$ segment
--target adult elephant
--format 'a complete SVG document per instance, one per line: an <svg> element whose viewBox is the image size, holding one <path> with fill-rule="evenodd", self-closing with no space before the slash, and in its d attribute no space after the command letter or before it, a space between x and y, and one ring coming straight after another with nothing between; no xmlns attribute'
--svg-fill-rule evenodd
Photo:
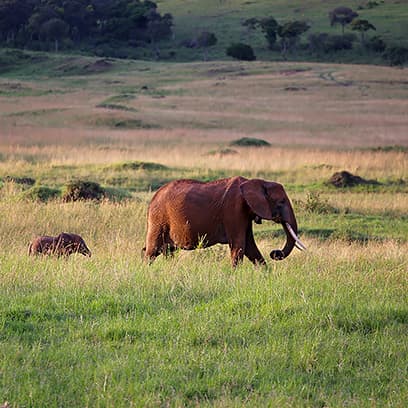
<svg viewBox="0 0 408 408"><path fill-rule="evenodd" d="M262 219L270 220L281 224L286 234L286 244L282 250L274 250L269 254L273 260L285 259L291 252L295 245L300 249L306 249L297 236L297 222L289 198L281 184L260 179L248 179L239 176L205 183L193 180L175 180L161 187L154 195L148 209L146 245L143 249L145 259L152 261L160 254L168 255L178 248L190 250L200 247L208 247L218 243L229 244L233 267L243 260L244 255L255 264L265 264L265 260L256 245L252 229L252 222L261 223Z"/></svg>

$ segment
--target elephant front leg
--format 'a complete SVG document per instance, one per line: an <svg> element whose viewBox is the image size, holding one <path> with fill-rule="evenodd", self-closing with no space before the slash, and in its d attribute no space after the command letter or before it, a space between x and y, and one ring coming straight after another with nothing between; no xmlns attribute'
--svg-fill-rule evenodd
<svg viewBox="0 0 408 408"><path fill-rule="evenodd" d="M266 263L265 259L264 258L257 247L257 246L254 239L252 229L252 225L250 225L247 230L246 241L245 251L245 255L250 261L256 265L265 265Z"/></svg>

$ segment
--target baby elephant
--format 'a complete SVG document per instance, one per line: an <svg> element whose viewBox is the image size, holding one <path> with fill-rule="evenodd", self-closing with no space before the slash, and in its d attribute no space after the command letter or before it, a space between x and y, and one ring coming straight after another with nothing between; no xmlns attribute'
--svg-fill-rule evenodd
<svg viewBox="0 0 408 408"><path fill-rule="evenodd" d="M78 253L91 257L91 252L85 243L82 237L76 234L62 232L62 233L55 237L49 236L40 236L34 239L30 244L28 250L28 255L36 255L40 254L47 255L68 256L74 253Z"/></svg>

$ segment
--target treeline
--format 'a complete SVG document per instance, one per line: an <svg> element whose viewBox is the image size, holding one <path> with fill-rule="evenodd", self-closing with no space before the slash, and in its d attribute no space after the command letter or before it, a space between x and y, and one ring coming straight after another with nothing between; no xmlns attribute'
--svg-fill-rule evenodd
<svg viewBox="0 0 408 408"><path fill-rule="evenodd" d="M136 47L147 43L152 44L157 54L161 53L156 43L161 40L169 38L172 32L173 18L171 14L160 15L156 4L152 1L123 0L0 0L0 41L10 46L49 51L53 49L57 51L61 48L73 48L85 43L89 45L124 43Z"/></svg>

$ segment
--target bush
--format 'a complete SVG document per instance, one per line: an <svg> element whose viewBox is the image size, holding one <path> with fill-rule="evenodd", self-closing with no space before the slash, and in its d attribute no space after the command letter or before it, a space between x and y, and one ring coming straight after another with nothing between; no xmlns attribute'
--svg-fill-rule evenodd
<svg viewBox="0 0 408 408"><path fill-rule="evenodd" d="M57 198L61 192L57 189L52 188L45 186L35 186L31 188L22 193L22 198L31 200L36 201L40 201L45 202L52 199Z"/></svg>
<svg viewBox="0 0 408 408"><path fill-rule="evenodd" d="M118 170L140 170L138 169L149 171L154 171L167 170L168 168L167 166L157 163L151 162L133 161L129 161L131 162L126 162L114 164L111 167Z"/></svg>
<svg viewBox="0 0 408 408"><path fill-rule="evenodd" d="M388 47L383 55L384 59L389 61L390 66L402 66L406 63L408 62L408 48L401 46L391 46L393 47Z"/></svg>
<svg viewBox="0 0 408 408"><path fill-rule="evenodd" d="M252 147L261 147L270 146L270 143L266 141L261 139L244 137L244 138L239 139L231 142L230 144L233 146Z"/></svg>
<svg viewBox="0 0 408 408"><path fill-rule="evenodd" d="M371 38L366 42L366 47L370 50L374 51L375 52L384 52L386 48L386 44L382 38L378 36L375 36Z"/></svg>
<svg viewBox="0 0 408 408"><path fill-rule="evenodd" d="M83 200L99 200L105 197L105 191L98 183L89 181L78 180L74 180L67 183L64 187L62 195L62 198L64 202Z"/></svg>
<svg viewBox="0 0 408 408"><path fill-rule="evenodd" d="M226 55L231 56L231 57L239 60L252 61L256 59L256 57L253 50L251 46L243 43L234 43L229 46L226 50Z"/></svg>
<svg viewBox="0 0 408 408"><path fill-rule="evenodd" d="M319 192L308 192L305 201L301 200L295 200L294 203L298 208L306 212L311 213L324 214L337 213L340 211L329 204L327 199L321 199Z"/></svg>
<svg viewBox="0 0 408 408"><path fill-rule="evenodd" d="M314 52L322 52L326 53L335 52L343 50L349 50L353 48L353 43L356 39L355 34L335 35L330 35L326 33L314 33L308 36L309 44L309 48Z"/></svg>

